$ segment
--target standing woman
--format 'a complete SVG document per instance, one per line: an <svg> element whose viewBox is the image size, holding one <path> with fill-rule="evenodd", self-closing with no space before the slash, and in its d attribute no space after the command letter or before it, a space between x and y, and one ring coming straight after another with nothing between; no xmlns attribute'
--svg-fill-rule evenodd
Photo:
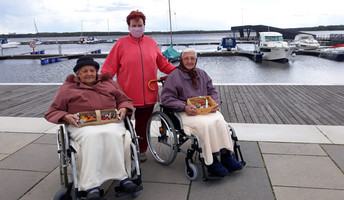
<svg viewBox="0 0 344 200"><path fill-rule="evenodd" d="M138 135L144 140L140 140L140 159L143 163L147 158L145 153L147 149L146 132L146 126L149 118L153 111L154 105L158 100L158 86L156 82L152 83L151 87L156 90L153 91L149 90L147 85L150 80L157 78L157 69L166 74L171 73L175 68L162 54L157 44L153 38L144 35L146 17L143 13L137 10L138 11L132 11L127 17L128 28L130 32L129 35L118 39L114 46L107 57L102 67L101 73L110 73L114 76L117 75L117 82L123 90L127 96L133 100L135 109L135 129Z"/></svg>

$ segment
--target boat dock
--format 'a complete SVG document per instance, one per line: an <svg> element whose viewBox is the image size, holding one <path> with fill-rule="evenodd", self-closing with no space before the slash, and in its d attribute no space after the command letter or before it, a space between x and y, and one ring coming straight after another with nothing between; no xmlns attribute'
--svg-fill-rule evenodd
<svg viewBox="0 0 344 200"><path fill-rule="evenodd" d="M252 123L275 124L321 125L344 125L344 87L341 85L215 85L222 101L221 110L226 120L231 123ZM43 117L45 112L50 105L60 85L32 85L28 84L22 85L10 85L0 85L0 97L1 101L0 110L0 116L21 117Z"/></svg>
<svg viewBox="0 0 344 200"><path fill-rule="evenodd" d="M301 50L294 50L293 53L295 53L297 55L309 55L324 58L337 61L344 61L344 51L326 51L318 49L319 50L305 50L299 49Z"/></svg>

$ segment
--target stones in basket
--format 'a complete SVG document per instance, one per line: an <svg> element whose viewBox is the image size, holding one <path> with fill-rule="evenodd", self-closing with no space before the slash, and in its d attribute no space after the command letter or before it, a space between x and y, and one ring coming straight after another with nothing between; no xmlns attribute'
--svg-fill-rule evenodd
<svg viewBox="0 0 344 200"><path fill-rule="evenodd" d="M108 109L104 110L100 110L90 111L80 112L76 114L79 116L79 120L78 123L79 123L81 127L91 125L97 125L111 123L115 123L119 121L120 119L119 115L118 114L118 110L116 109Z"/></svg>
<svg viewBox="0 0 344 200"><path fill-rule="evenodd" d="M202 115L210 113L213 108L215 108L218 104L213 100L211 96L201 96L197 97L189 98L187 100L187 104L190 105L192 105L196 107L196 110L198 115Z"/></svg>

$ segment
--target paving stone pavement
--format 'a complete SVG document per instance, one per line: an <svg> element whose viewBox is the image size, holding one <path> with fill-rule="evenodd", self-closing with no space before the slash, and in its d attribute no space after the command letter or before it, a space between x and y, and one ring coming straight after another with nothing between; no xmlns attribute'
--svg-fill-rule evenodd
<svg viewBox="0 0 344 200"><path fill-rule="evenodd" d="M262 200L338 200L344 198L344 126L293 126L233 124L239 138L244 158L247 164L243 170L234 172L219 180L205 182L201 180L202 173L200 163L195 163L199 170L199 178L195 181L188 180L184 174L184 155L180 152L176 159L171 165L165 166L156 163L149 153L147 161L141 165L143 184L144 189L136 199L141 200L153 200L157 199L172 200L204 200L209 199ZM60 182L55 132L56 126L40 119L19 118L27 122L25 128L11 124L20 119L0 117L0 200L30 200L53 199L54 194L61 188ZM108 200L115 199L113 187L114 182L110 181L103 185ZM308 138L304 138L291 132L304 133ZM134 199L131 195L120 199Z"/></svg>

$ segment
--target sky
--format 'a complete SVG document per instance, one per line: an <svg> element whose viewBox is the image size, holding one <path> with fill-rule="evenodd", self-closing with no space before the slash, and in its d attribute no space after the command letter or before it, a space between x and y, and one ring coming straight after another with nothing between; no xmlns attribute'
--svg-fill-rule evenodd
<svg viewBox="0 0 344 200"><path fill-rule="evenodd" d="M138 10L143 12L146 16L146 31L170 31L169 16L169 7L168 0L1 0L0 11L0 34L17 33L36 33L34 22L35 20L38 32L79 32L98 31L103 32L112 31L128 31L128 27L126 23L126 16L133 10ZM231 26L250 25L265 25L283 28L310 27L324 25L344 25L343 0L329 0L320 2L308 0L260 0L239 0L235 1L227 0L170 0L172 29L174 31L189 30L230 30Z"/></svg>

